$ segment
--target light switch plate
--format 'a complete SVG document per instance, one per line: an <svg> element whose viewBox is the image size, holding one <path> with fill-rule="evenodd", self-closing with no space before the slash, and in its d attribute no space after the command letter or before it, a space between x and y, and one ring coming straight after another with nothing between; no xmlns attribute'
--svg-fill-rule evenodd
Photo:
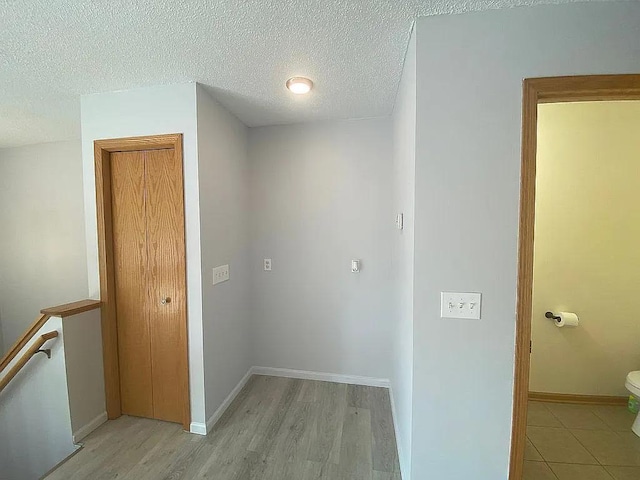
<svg viewBox="0 0 640 480"><path fill-rule="evenodd" d="M398 230L402 230L404 225L403 224L403 213L398 213L396 216L396 227Z"/></svg>
<svg viewBox="0 0 640 480"><path fill-rule="evenodd" d="M441 318L481 319L481 293L442 292L441 293Z"/></svg>
<svg viewBox="0 0 640 480"><path fill-rule="evenodd" d="M229 280L229 265L224 265L213 268L213 284L215 285Z"/></svg>
<svg viewBox="0 0 640 480"><path fill-rule="evenodd" d="M361 269L361 261L358 259L353 259L351 262L351 272L354 273L359 273Z"/></svg>

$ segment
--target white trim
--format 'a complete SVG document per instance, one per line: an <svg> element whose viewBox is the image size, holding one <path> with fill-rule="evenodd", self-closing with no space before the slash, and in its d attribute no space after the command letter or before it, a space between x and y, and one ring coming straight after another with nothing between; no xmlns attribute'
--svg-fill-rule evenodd
<svg viewBox="0 0 640 480"><path fill-rule="evenodd" d="M43 479L47 477L60 467L60 466L66 462L70 459L83 448L83 444L74 444L74 451L71 453L47 472L41 477L39 477Z"/></svg>
<svg viewBox="0 0 640 480"><path fill-rule="evenodd" d="M387 379L358 376L299 370L279 368L254 366L250 371L253 374L292 378L310 380L314 380L331 382L367 386L389 388L391 382Z"/></svg>
<svg viewBox="0 0 640 480"><path fill-rule="evenodd" d="M106 410L100 414L93 419L88 423L80 428L72 434L73 443L76 444L84 438L91 433L101 425L105 423L108 418Z"/></svg>
<svg viewBox="0 0 640 480"><path fill-rule="evenodd" d="M217 422L228 408L239 393L249 380L253 373L253 366L247 372L222 403L214 413L207 421L206 426L206 432L210 432Z"/></svg>
<svg viewBox="0 0 640 480"><path fill-rule="evenodd" d="M393 421L395 437L399 463L401 472L401 476L403 480L410 480L409 465L404 465L403 459L404 459L403 450L401 442L401 438L399 432L399 426L397 420L396 406L394 398L393 391L392 387L390 385L389 390L392 417Z"/></svg>
<svg viewBox="0 0 640 480"><path fill-rule="evenodd" d="M199 422L191 422L190 425L190 433L195 434L206 436L207 434L206 424Z"/></svg>

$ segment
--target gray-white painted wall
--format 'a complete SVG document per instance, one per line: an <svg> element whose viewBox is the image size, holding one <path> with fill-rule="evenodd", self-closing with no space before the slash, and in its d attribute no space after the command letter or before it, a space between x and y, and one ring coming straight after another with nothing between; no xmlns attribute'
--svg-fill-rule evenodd
<svg viewBox="0 0 640 480"><path fill-rule="evenodd" d="M519 8L460 15L420 18L417 23L417 113L413 415L412 478L495 480L508 477L513 382L522 86L522 78L582 74L627 73L640 72L640 4L634 1ZM442 290L483 292L483 312L481 321L439 319L439 295Z"/></svg>
<svg viewBox="0 0 640 480"><path fill-rule="evenodd" d="M64 350L71 424L74 442L78 442L101 424L107 419L104 383L104 374L102 348L101 315L100 308L63 318L64 338Z"/></svg>
<svg viewBox="0 0 640 480"><path fill-rule="evenodd" d="M393 372L392 338L395 330L391 249L394 221L392 210L393 164L391 118L257 128L250 130L251 192L253 253L252 258L253 359L255 365L390 379ZM351 273L351 259L361 259L361 273ZM263 271L263 258L272 258L272 272Z"/></svg>
<svg viewBox="0 0 640 480"><path fill-rule="evenodd" d="M51 359L41 353L33 357L0 394L0 479L38 479L75 451L76 447L73 443L71 421L65 364L63 320L58 317L51 317L25 346L23 352L34 344L42 334L57 331L59 336L47 342L44 347L51 349ZM0 375L1 379L21 359L18 355Z"/></svg>
<svg viewBox="0 0 640 480"><path fill-rule="evenodd" d="M196 83L161 86L82 96L81 101L82 149L86 237L86 258L88 271L89 293L92 297L99 298L99 282L93 140L137 136L176 133L183 133L183 149L185 204L188 330L191 409L192 421L197 429L203 429L206 422L205 405L203 325L202 320L202 289L200 235L200 215L196 113Z"/></svg>
<svg viewBox="0 0 640 480"><path fill-rule="evenodd" d="M197 85L197 99L198 162L200 205L200 234L201 242L204 346L206 411L206 418L210 419L251 366L250 336L249 275L249 194L248 133L246 127L208 94L202 86ZM213 286L213 267L226 264L230 265L230 280Z"/></svg>
<svg viewBox="0 0 640 480"><path fill-rule="evenodd" d="M412 384L413 380L413 327L414 275L414 217L415 195L416 109L416 34L413 30L406 54L403 71L393 114L393 142L394 214L403 213L403 229L394 231L392 247L394 276L395 305L393 345L393 369L391 377L391 383L394 399L398 436L397 440L400 462L404 480L409 480L411 459Z"/></svg>
<svg viewBox="0 0 640 480"><path fill-rule="evenodd" d="M0 346L0 355L14 343L37 317L41 309L86 298L88 293L85 249L81 150L79 141L44 144L0 150L0 270L0 314L4 344Z"/></svg>

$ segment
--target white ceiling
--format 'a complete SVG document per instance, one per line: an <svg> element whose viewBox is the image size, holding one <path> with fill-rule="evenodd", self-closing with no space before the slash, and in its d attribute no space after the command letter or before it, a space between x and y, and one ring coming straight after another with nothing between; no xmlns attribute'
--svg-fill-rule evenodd
<svg viewBox="0 0 640 480"><path fill-rule="evenodd" d="M207 85L214 96L249 126L256 126L326 119L380 116L391 113L412 21L416 16L440 14L570 0L223 0L216 1L162 0L2 0L0 4L0 147L13 146L80 137L79 98L82 94L111 91L142 86L196 81ZM295 75L305 75L315 80L315 89L308 97L294 97L284 87L285 79Z"/></svg>

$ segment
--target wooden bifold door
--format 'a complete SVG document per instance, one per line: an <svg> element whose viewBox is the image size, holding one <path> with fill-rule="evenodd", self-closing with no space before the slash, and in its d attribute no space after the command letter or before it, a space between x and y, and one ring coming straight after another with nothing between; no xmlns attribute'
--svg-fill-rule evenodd
<svg viewBox="0 0 640 480"><path fill-rule="evenodd" d="M188 426L188 374L186 344L186 296L184 212L182 159L173 148L155 148L144 150L108 151L108 168L102 173L108 173L108 197L102 200L109 203L111 222L112 274L109 298L116 329L110 331L115 337L117 372L105 365L106 384L109 369L118 377L119 413L180 423Z"/></svg>

